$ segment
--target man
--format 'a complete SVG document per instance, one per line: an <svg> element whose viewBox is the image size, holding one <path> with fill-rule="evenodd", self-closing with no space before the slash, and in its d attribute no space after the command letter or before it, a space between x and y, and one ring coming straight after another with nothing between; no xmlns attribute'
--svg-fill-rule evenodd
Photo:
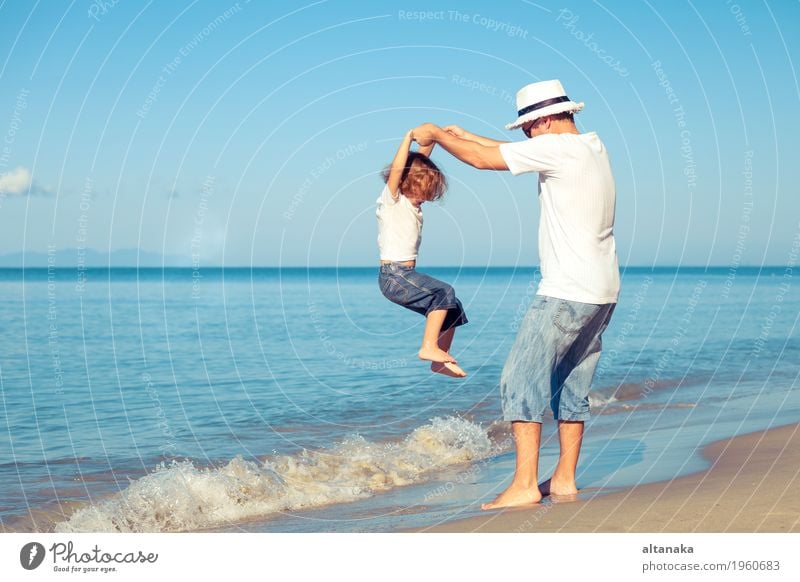
<svg viewBox="0 0 800 582"><path fill-rule="evenodd" d="M482 505L483 510L537 504L543 495L574 496L577 492L575 476L583 435L584 423L589 417L589 389L601 351L601 337L613 313L619 293L619 274L613 230L615 203L615 185L605 146L594 132L580 134L572 118L585 104L570 101L558 79L526 85L517 94L518 118L507 129L521 128L528 139L520 142L502 142L473 134L453 125L443 129L428 123L413 129L413 137L422 145L435 142L458 159L479 169L510 170L514 175L538 171L540 212L539 237L541 281L504 366L500 385L504 421L511 421L516 448L516 468L512 484L493 501ZM538 485L538 462L543 414L549 404L558 423L560 448L559 462L551 478Z"/></svg>

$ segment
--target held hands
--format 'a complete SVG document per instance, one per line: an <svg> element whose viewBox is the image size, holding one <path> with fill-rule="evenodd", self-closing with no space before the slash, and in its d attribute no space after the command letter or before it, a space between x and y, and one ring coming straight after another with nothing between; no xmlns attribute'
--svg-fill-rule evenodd
<svg viewBox="0 0 800 582"><path fill-rule="evenodd" d="M425 123L413 129L412 134L413 139L422 147L433 145L435 141L433 138L434 136L434 132L440 128L432 123Z"/></svg>
<svg viewBox="0 0 800 582"><path fill-rule="evenodd" d="M426 123L417 127L412 130L412 138L421 146L431 145L435 142L434 133L441 128L431 123ZM469 139L471 134L457 125L449 125L440 129L451 135L463 139Z"/></svg>

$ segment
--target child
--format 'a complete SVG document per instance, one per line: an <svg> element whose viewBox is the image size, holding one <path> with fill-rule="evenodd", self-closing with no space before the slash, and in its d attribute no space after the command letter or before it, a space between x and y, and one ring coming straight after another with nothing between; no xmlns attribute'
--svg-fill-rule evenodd
<svg viewBox="0 0 800 582"><path fill-rule="evenodd" d="M447 188L446 179L439 169L428 157L434 143L420 144L420 152L409 152L413 136L410 130L405 136L391 165L384 170L383 177L386 185L377 201L378 241L380 252L380 268L379 283L381 291L389 300L427 317L422 344L418 354L420 359L431 361L431 371L462 379L466 374L449 353L456 327L468 323L464 311L451 286L415 270L416 259L421 238L423 219L421 204L441 198Z"/></svg>

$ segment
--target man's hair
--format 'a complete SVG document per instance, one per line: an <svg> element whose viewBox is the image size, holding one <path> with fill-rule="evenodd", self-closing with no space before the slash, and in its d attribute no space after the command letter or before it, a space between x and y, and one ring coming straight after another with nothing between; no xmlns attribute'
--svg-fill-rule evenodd
<svg viewBox="0 0 800 582"><path fill-rule="evenodd" d="M547 116L554 121L561 120L574 122L574 114L571 112L565 112Z"/></svg>
<svg viewBox="0 0 800 582"><path fill-rule="evenodd" d="M407 160L401 179L399 188L405 196L423 199L427 201L434 201L440 199L444 194L447 188L447 182L446 178L439 168L426 156L417 152L409 152ZM391 169L391 165L383 169L382 176L384 182L387 183Z"/></svg>
<svg viewBox="0 0 800 582"><path fill-rule="evenodd" d="M548 119L551 121L569 121L574 123L574 114L571 112L565 112L544 116L537 119L536 122L542 122Z"/></svg>

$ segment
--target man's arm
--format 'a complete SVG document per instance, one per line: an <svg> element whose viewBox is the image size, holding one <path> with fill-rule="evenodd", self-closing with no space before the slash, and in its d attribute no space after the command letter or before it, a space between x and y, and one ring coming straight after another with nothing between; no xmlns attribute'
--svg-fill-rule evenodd
<svg viewBox="0 0 800 582"><path fill-rule="evenodd" d="M433 124L428 123L417 127L413 131L414 138L424 143L430 140L437 143L457 159L478 169L509 170L500 152L499 145L486 145L466 139L460 138Z"/></svg>
<svg viewBox="0 0 800 582"><path fill-rule="evenodd" d="M508 142L495 140L490 138L472 133L464 129L457 125L449 125L442 128L443 130L456 136L457 137L478 143L487 147L498 146L503 143L510 143Z"/></svg>

